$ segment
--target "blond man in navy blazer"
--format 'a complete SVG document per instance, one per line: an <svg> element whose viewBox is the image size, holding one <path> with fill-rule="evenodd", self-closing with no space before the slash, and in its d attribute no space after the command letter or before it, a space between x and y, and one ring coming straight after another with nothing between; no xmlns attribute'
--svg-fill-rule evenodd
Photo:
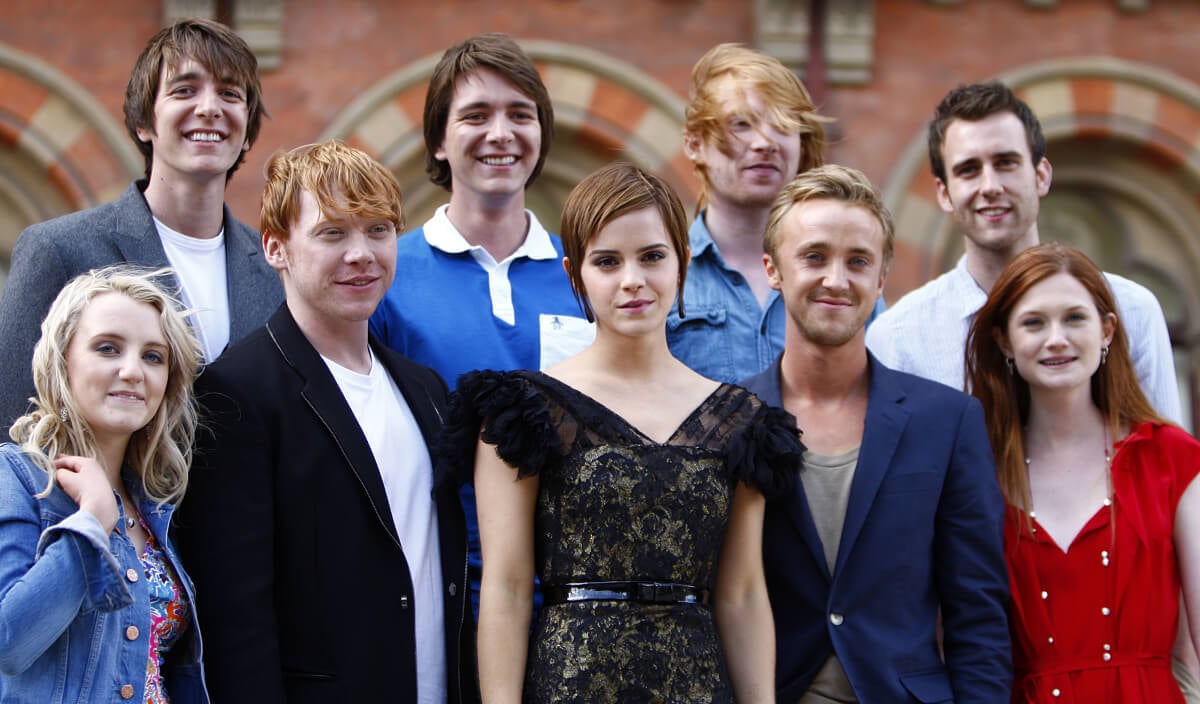
<svg viewBox="0 0 1200 704"><path fill-rule="evenodd" d="M893 225L877 194L862 173L839 166L824 166L801 174L777 197L767 225L764 261L770 284L780 292L788 312L784 353L769 369L744 383L765 402L784 407L796 417L807 447L801 479L792 498L769 504L764 523L764 563L776 629L776 681L778 702L945 702L993 704L1010 700L1011 658L1006 613L1008 582L1002 547L1003 507L980 405L975 399L944 385L888 369L867 353L863 327L883 286L892 251ZM938 638L939 610L944 624L944 640Z"/></svg>
<svg viewBox="0 0 1200 704"><path fill-rule="evenodd" d="M230 343L261 326L283 298L279 280L263 258L256 231L233 218L223 200L226 184L257 137L264 112L255 56L241 37L217 22L184 19L162 30L147 43L135 66L127 87L124 108L127 130L145 159L145 178L136 181L114 202L31 226L18 237L0 304L0 427L6 428L25 411L34 389L31 372L32 350L40 335L40 323L65 282L90 269L125 262L156 268L172 266L177 273L166 284L181 293L188 306L199 311L192 319L210 362Z"/></svg>

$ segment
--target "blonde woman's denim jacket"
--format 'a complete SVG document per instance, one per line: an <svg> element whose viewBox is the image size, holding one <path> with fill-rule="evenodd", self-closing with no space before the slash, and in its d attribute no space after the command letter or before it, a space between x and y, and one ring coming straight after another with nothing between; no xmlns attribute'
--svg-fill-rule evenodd
<svg viewBox="0 0 1200 704"><path fill-rule="evenodd" d="M107 535L94 515L80 510L75 502L57 486L46 498L34 498L45 486L48 477L15 444L0 444L0 704L41 704L144 701L151 620L146 582L136 549L121 528ZM191 622L162 663L165 689L173 704L207 703L201 660L201 643L193 608ZM193 588L167 535L174 506L158 506L144 496L138 481L127 481L130 496L137 502L147 525L178 575L190 605L195 603Z"/></svg>

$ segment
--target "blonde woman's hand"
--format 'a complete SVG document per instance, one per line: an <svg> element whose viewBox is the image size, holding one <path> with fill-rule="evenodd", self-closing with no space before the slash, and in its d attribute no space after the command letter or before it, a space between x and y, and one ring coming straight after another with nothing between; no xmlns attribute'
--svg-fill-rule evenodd
<svg viewBox="0 0 1200 704"><path fill-rule="evenodd" d="M97 518L107 533L111 533L115 528L119 515L117 504L113 489L103 468L95 459L85 457L64 455L55 459L56 479L59 485L79 506L83 510L87 511Z"/></svg>

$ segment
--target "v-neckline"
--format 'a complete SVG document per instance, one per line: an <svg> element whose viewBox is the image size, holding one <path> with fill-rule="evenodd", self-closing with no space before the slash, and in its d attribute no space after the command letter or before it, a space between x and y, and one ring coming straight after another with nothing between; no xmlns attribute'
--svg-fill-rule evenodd
<svg viewBox="0 0 1200 704"><path fill-rule="evenodd" d="M1099 520L1102 513L1111 508L1110 504L1101 504L1072 537L1065 549L1051 533L1033 516L1032 520L1035 527L1056 550L1062 556L1068 556L1071 550L1081 537L1095 529L1101 525L1092 526Z"/></svg>
<svg viewBox="0 0 1200 704"><path fill-rule="evenodd" d="M539 370L532 373L552 382L556 386L585 401L615 419L622 425L634 434L644 440L646 444L659 447L672 446L672 442L689 423L705 409L714 398L726 388L728 384L721 382L694 407L681 421L667 437L664 441L659 441L652 437L602 402L559 379Z"/></svg>

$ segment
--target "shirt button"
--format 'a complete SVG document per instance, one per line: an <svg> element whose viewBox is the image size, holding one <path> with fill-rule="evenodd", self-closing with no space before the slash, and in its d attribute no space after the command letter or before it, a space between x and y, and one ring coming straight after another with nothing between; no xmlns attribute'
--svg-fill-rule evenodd
<svg viewBox="0 0 1200 704"><path fill-rule="evenodd" d="M457 587L455 583L451 582L449 585L448 591L450 596L455 596L457 591Z"/></svg>
<svg viewBox="0 0 1200 704"><path fill-rule="evenodd" d="M831 613L829 618L832 625L836 626L840 626L844 622L844 618L843 614L839 613Z"/></svg>
<svg viewBox="0 0 1200 704"><path fill-rule="evenodd" d="M1060 697L1061 693L1060 689L1056 688L1054 688L1051 693L1053 697Z"/></svg>
<svg viewBox="0 0 1200 704"><path fill-rule="evenodd" d="M1055 643L1054 642L1054 638L1053 637L1049 637L1048 639L1048 643L1051 644Z"/></svg>
<svg viewBox="0 0 1200 704"><path fill-rule="evenodd" d="M737 286L741 286L745 284L745 279L741 275L735 274L732 278L733 284Z"/></svg>
<svg viewBox="0 0 1200 704"><path fill-rule="evenodd" d="M1111 612L1109 608L1107 607L1102 607L1101 611L1102 615L1107 616L1109 616Z"/></svg>
<svg viewBox="0 0 1200 704"><path fill-rule="evenodd" d="M1041 590L1041 598L1045 601L1048 597L1048 592L1043 590L1042 592Z"/></svg>
<svg viewBox="0 0 1200 704"><path fill-rule="evenodd" d="M134 694L134 687L130 684L124 684L120 689L120 695L122 699L128 700L132 698Z"/></svg>
<svg viewBox="0 0 1200 704"><path fill-rule="evenodd" d="M139 576L137 571L133 568L129 568L126 572L126 578L130 583L135 583L139 580Z"/></svg>
<svg viewBox="0 0 1200 704"><path fill-rule="evenodd" d="M126 628L125 633L127 640L135 640L139 637L140 633L138 627L130 625Z"/></svg>
<svg viewBox="0 0 1200 704"><path fill-rule="evenodd" d="M1103 656L1103 660L1106 661L1110 661L1112 657L1110 653L1104 653Z"/></svg>

